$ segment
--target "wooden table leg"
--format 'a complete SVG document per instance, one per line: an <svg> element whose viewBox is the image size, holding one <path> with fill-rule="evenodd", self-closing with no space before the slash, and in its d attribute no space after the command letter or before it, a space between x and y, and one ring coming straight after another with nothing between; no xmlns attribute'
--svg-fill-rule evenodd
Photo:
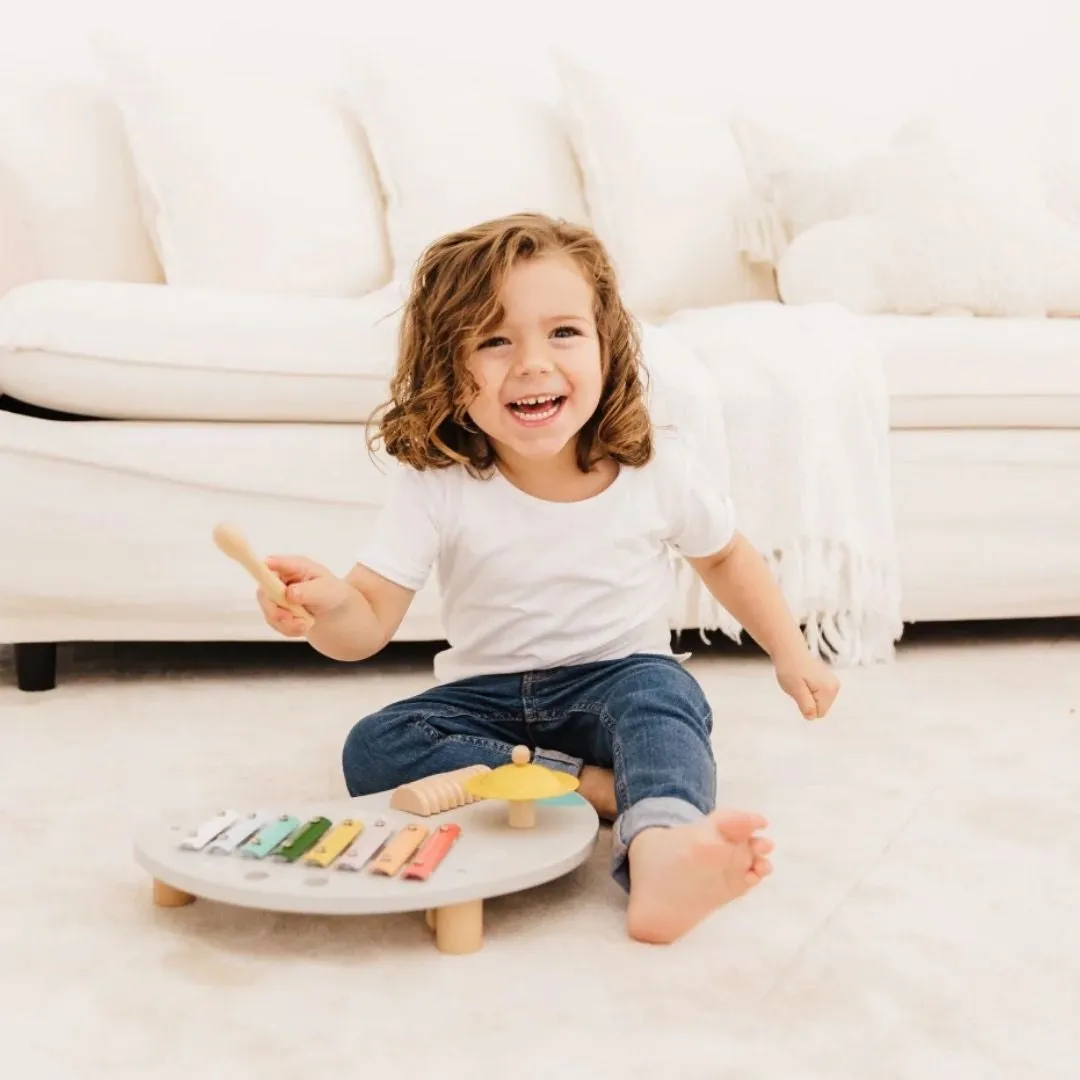
<svg viewBox="0 0 1080 1080"><path fill-rule="evenodd" d="M460 904L439 908L435 913L435 937L436 947L443 953L458 955L473 953L481 949L483 942L483 900L475 900Z"/></svg>
<svg viewBox="0 0 1080 1080"><path fill-rule="evenodd" d="M428 929L434 932L436 928L436 909L428 909L425 913L425 921Z"/></svg>
<svg viewBox="0 0 1080 1080"><path fill-rule="evenodd" d="M153 901L156 906L167 907L179 907L193 903L197 897L193 895L168 885L154 878L153 885Z"/></svg>

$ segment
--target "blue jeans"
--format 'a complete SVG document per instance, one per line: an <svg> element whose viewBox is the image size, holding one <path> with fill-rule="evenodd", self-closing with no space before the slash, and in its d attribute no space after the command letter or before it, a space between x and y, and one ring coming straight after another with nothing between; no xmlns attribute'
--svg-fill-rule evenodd
<svg viewBox="0 0 1080 1080"><path fill-rule="evenodd" d="M711 748L712 712L698 681L672 657L641 654L622 659L518 674L474 677L443 684L387 707L357 723L346 738L342 758L346 787L353 797L386 790L432 775L483 762L493 768L509 763L514 745L529 745L535 762L576 775L588 764L614 771L618 816L614 826L612 874L624 889L630 889L628 848L641 830L692 822L715 808L716 768Z"/></svg>

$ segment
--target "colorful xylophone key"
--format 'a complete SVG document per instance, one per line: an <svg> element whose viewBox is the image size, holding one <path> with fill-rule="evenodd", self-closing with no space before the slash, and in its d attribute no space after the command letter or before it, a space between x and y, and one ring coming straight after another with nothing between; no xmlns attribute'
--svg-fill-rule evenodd
<svg viewBox="0 0 1080 1080"><path fill-rule="evenodd" d="M372 824L366 825L358 837L334 863L334 868L341 871L360 872L369 861L376 856L393 833L389 824L384 819L376 819Z"/></svg>
<svg viewBox="0 0 1080 1080"><path fill-rule="evenodd" d="M381 874L391 877L395 876L417 850L429 834L429 828L413 823L404 827L385 844L370 868L373 874Z"/></svg>
<svg viewBox="0 0 1080 1080"><path fill-rule="evenodd" d="M283 814L267 824L253 837L237 850L241 856L260 859L267 857L290 837L300 825L299 819L293 815Z"/></svg>
<svg viewBox="0 0 1080 1080"><path fill-rule="evenodd" d="M208 851L212 854L232 854L242 844L249 840L268 822L269 818L265 815L254 813L250 813L239 820L216 838L209 846Z"/></svg>
<svg viewBox="0 0 1080 1080"><path fill-rule="evenodd" d="M402 878L426 881L450 851L461 834L461 826L454 823L446 823L439 826L423 845L402 872Z"/></svg>
<svg viewBox="0 0 1080 1080"><path fill-rule="evenodd" d="M304 857L305 864L327 868L348 848L364 829L362 820L344 819L326 833L315 848Z"/></svg>
<svg viewBox="0 0 1080 1080"><path fill-rule="evenodd" d="M195 828L191 834L181 841L179 846L184 849L194 851L201 851L214 840L238 821L240 815L237 811L223 810L213 817L203 822Z"/></svg>
<svg viewBox="0 0 1080 1080"><path fill-rule="evenodd" d="M287 862L294 862L310 851L324 834L330 829L332 824L330 820L323 816L316 816L307 822L291 836L285 843L275 850L274 858Z"/></svg>

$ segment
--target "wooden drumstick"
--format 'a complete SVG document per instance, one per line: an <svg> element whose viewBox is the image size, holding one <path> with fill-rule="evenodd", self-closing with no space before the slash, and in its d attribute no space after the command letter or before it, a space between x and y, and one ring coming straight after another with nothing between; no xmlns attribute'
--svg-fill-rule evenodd
<svg viewBox="0 0 1080 1080"><path fill-rule="evenodd" d="M247 540L237 527L223 523L216 526L213 532L213 538L217 547L227 556L243 566L272 600L309 624L313 618L302 606L287 600L285 584L254 553Z"/></svg>

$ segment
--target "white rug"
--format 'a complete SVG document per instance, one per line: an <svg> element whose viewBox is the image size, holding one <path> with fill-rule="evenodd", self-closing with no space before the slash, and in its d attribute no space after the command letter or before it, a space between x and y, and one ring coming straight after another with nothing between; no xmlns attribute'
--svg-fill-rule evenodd
<svg viewBox="0 0 1080 1080"><path fill-rule="evenodd" d="M148 880L130 857L130 829L138 815L194 805L311 799L341 794L338 749L349 726L365 712L427 683L429 656L404 651L362 669L327 664L289 647L86 647L62 655L61 688L43 696L15 691L8 652L0 649L0 763L4 812L0 869L0 1033L11 1080L315 1080L359 1077L668 1080L1033 1080L1074 1077L1080 1056L1080 784L1080 633L1068 637L907 642L894 666L850 670L835 715L819 725L806 725L777 690L766 663L727 647L692 662L716 706L716 746L727 801L766 812L777 844L776 873L751 899L732 905L673 948L634 945L623 934L623 896L607 877L608 835L590 865L561 882L487 904L486 948L470 958L439 955L418 916L341 920L254 913L203 902L170 912L151 906Z"/></svg>

